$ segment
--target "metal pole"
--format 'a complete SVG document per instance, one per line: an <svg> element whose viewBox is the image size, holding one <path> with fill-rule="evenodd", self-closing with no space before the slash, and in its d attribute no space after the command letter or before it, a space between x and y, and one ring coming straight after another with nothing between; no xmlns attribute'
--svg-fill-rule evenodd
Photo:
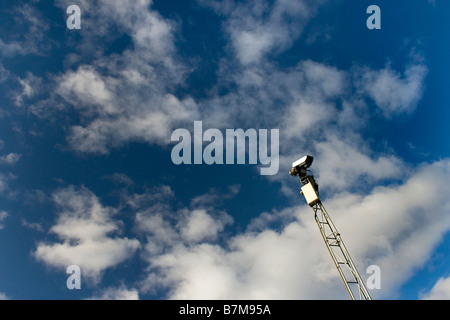
<svg viewBox="0 0 450 320"><path fill-rule="evenodd" d="M315 214L315 219L328 250L350 296L352 300L356 300L356 294L358 294L360 300L371 300L370 294L369 294L343 241L340 234L331 219L322 203L319 201L312 207Z"/></svg>
<svg viewBox="0 0 450 320"><path fill-rule="evenodd" d="M311 184L316 191L317 197L317 201L310 204L315 214L315 219L327 248L350 296L352 300L356 299L355 293L358 293L359 299L362 300L371 300L371 298L344 243L339 232L329 216L318 195L318 185L312 175L305 175L305 176L299 178L303 186Z"/></svg>

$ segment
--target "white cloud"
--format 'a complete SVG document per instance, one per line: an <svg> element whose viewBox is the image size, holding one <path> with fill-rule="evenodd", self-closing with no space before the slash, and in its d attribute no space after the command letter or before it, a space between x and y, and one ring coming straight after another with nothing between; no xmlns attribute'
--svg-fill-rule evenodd
<svg viewBox="0 0 450 320"><path fill-rule="evenodd" d="M0 174L0 194L1 194L6 190L8 189L8 180L9 180L7 176L1 173Z"/></svg>
<svg viewBox="0 0 450 320"><path fill-rule="evenodd" d="M250 233L230 239L231 250L229 251L217 245L203 243L192 247L177 246L171 251L152 260L152 267L157 268L163 283L170 288L170 299L292 299L301 298L308 299L318 297L325 298L334 296L337 280L330 267L330 276L324 277L323 272L312 272L312 269L321 263L320 255L315 254L311 251L320 247L311 244L310 233L296 223L288 226L280 233L268 230L258 233ZM316 251L325 253L324 249Z"/></svg>
<svg viewBox="0 0 450 320"><path fill-rule="evenodd" d="M105 269L112 267L132 257L140 245L138 240L115 236L111 238L111 234L117 234L120 230L120 223L112 218L114 210L108 207L103 207L91 192L83 188L78 190L72 187L54 193L53 199L60 211L56 224L51 228L50 232L55 234L63 241L59 243L51 243L39 242L34 253L35 258L53 267L66 267L73 264L79 265L84 276L91 279L95 282L99 281L102 273Z"/></svg>
<svg viewBox="0 0 450 320"><path fill-rule="evenodd" d="M43 86L42 79L36 76L29 72L28 72L25 78L17 77L11 77L17 83L20 88L17 92L13 93L13 101L16 106L20 107L24 106L26 102L28 102L40 92Z"/></svg>
<svg viewBox="0 0 450 320"><path fill-rule="evenodd" d="M148 189L144 192L140 194L133 194L125 197L126 204L135 209L142 208L147 208L157 203L157 205L162 205L166 201L174 198L174 193L170 186L164 185L161 185Z"/></svg>
<svg viewBox="0 0 450 320"><path fill-rule="evenodd" d="M24 219L22 219L21 222L22 226L23 226L32 230L35 230L39 232L44 232L45 230L45 229L41 223L33 222L29 222Z"/></svg>
<svg viewBox="0 0 450 320"><path fill-rule="evenodd" d="M12 165L19 161L21 157L21 155L16 153L9 153L8 155L2 156L0 158L0 164L5 164Z"/></svg>
<svg viewBox="0 0 450 320"><path fill-rule="evenodd" d="M112 92L108 90L107 85L104 80L92 67L87 66L83 66L74 72L70 71L62 76L56 92L65 99L73 104L77 108L88 108L87 112L90 114L94 114L98 112L102 114L113 114L117 112L117 108L113 102L115 98Z"/></svg>
<svg viewBox="0 0 450 320"><path fill-rule="evenodd" d="M449 300L450 298L450 278L440 278L431 289L430 291L423 294L422 293L421 299L426 300Z"/></svg>
<svg viewBox="0 0 450 320"><path fill-rule="evenodd" d="M135 289L129 289L122 287L118 287L120 288L108 288L99 293L93 297L88 299L89 300L139 300L139 292Z"/></svg>
<svg viewBox="0 0 450 320"><path fill-rule="evenodd" d="M210 127L223 128L280 128L282 161L287 164L295 153L330 146L328 137L337 132L358 136L370 117L365 101L367 97L374 99L386 115L394 115L413 110L421 96L426 67L421 63L409 65L403 75L387 66L383 71L364 68L359 72L340 70L333 66L309 60L299 61L297 65L283 70L266 58L272 54L285 51L297 40L306 24L322 2L276 0L271 4L259 1L245 1L199 2L205 6L212 8L224 18L224 32L228 34L233 54L221 60L217 73L218 83L204 99L195 99L189 96L179 97L173 94L174 89L187 86L186 77L193 67L187 59L181 59L175 44L181 27L177 22L163 17L151 7L152 1L129 0L126 6L120 1L81 2L91 14L82 20L89 32L83 35L79 49L83 51L84 45L97 48L99 37L107 36L113 26L130 36L133 45L114 55L104 56L102 52L87 64L73 68L55 78L57 85L56 96L72 103L82 116L81 121L70 126L67 142L77 152L107 154L112 149L134 141L163 145L170 144L168 137L174 129L201 119ZM365 149L360 158L380 159L379 168L386 159L397 165L395 157L371 155L370 145L346 140L348 150ZM388 175L392 172L376 174L365 162L364 174L371 176ZM220 88L236 88L225 95L216 94ZM64 7L65 3L60 1L59 6Z"/></svg>
<svg viewBox="0 0 450 320"><path fill-rule="evenodd" d="M421 64L412 64L407 67L403 75L393 70L389 66L380 70L370 70L366 69L362 77L360 85L375 102L385 115L389 117L401 113L411 113L415 108L422 95L424 88L424 80L428 70L426 66Z"/></svg>
<svg viewBox="0 0 450 320"><path fill-rule="evenodd" d="M4 211L0 211L0 230L4 228L4 226L3 222L6 218L8 215L8 213Z"/></svg>
<svg viewBox="0 0 450 320"><path fill-rule="evenodd" d="M136 209L135 232L144 237L142 258L148 263L142 282L137 285L142 294L160 289L168 290L167 298L176 299L348 299L347 294L322 240L311 210L307 205L288 207L271 215L264 213L252 222L247 231L228 237L225 227L233 221L227 214L199 207L174 210L170 204L175 195L169 187L152 190L140 195L129 195L130 207ZM363 278L367 278L364 270L370 265L375 264L381 267L381 290L371 290L374 298L395 298L396 290L419 268L423 266L450 227L450 219L445 218L450 205L446 196L449 192L447 182L450 177L450 161L443 160L432 164L425 164L414 171L401 171L402 183L373 188L365 195L341 192L322 199L339 230ZM139 244L125 238L112 238L107 236L120 229L120 223L113 218L115 209L101 206L95 196L85 189L67 188L54 194L54 201L60 211L59 218L51 230L64 241L60 244L39 244L35 254L41 260L50 265L61 266L78 263L89 274L98 276L105 268L111 267L130 257ZM138 298L137 289L110 288L93 297L100 299L115 299ZM275 219L283 222L275 232L269 228ZM208 201L192 201L193 205L210 204Z"/></svg>
<svg viewBox="0 0 450 320"><path fill-rule="evenodd" d="M321 97L325 99L335 97L341 95L344 91L347 82L346 73L337 69L337 68L320 63L309 60L306 60L301 63L303 71L308 82L308 86L305 91L310 95L314 95L316 98Z"/></svg>
<svg viewBox="0 0 450 320"><path fill-rule="evenodd" d="M179 58L174 42L177 23L163 17L156 11L151 9L152 1L128 0L125 5L123 1L101 1L95 2L81 1L80 8L84 12L82 28L90 31L81 34L77 40L75 52L67 62L67 71L52 78L57 89L50 98L55 112L61 111L61 105L71 104L80 115L80 123L71 123L67 142L73 149L80 152L107 154L111 148L116 148L131 141L142 141L161 144L170 143L170 134L180 122L197 118L197 106L194 100L188 97L179 98L172 94L173 88L181 83L185 79L188 68L185 62ZM98 44L114 42L117 36L126 34L132 44L122 52L109 55L105 54L106 47ZM79 65L78 55L93 57L89 62ZM57 5L64 10L68 7L66 1L58 1ZM38 110L39 114L47 115Z"/></svg>
<svg viewBox="0 0 450 320"><path fill-rule="evenodd" d="M9 40L0 39L0 54L7 57L13 57L19 55L25 55L29 54L40 55L44 55L52 45L48 38L44 41L44 37L48 35L49 23L43 16L38 9L29 4L25 3L15 7L13 12L16 24L13 26L8 35Z"/></svg>
<svg viewBox="0 0 450 320"><path fill-rule="evenodd" d="M144 212L138 212L136 215L135 221L139 231L146 233L147 237L147 242L145 246L145 250L150 254L158 254L162 252L164 248L172 246L179 241L179 236L173 228L168 220L164 216L162 213L151 210L148 210Z"/></svg>
<svg viewBox="0 0 450 320"><path fill-rule="evenodd" d="M23 54L24 52L24 48L17 42L5 43L1 38L0 40L0 51L1 55L7 57L11 57L18 54Z"/></svg>
<svg viewBox="0 0 450 320"><path fill-rule="evenodd" d="M218 210L217 207L208 206L208 208L202 207L208 201L194 202L196 206L191 209L185 208L174 210L169 204L169 200L173 198L173 194L163 190L159 192L152 192L150 197L143 195L129 197L134 200L128 203L138 210L135 221L138 232L145 234L147 240L146 251L150 256L161 253L181 243L187 243L191 244L203 242L213 242L217 240L220 233L224 231L225 227L233 222L233 218L224 212ZM147 199L148 200L136 202L136 199ZM141 209L137 208L137 203Z"/></svg>
<svg viewBox="0 0 450 320"><path fill-rule="evenodd" d="M286 138L305 142L308 137L319 132L318 128L334 120L338 113L333 100L338 97L345 96L345 87L349 85L346 78L346 73L333 67L312 61L307 60L301 62L296 69L285 75L288 79L295 77L287 88L290 100L285 98L287 105L287 110L283 112L284 118L280 126L283 128L283 133Z"/></svg>
<svg viewBox="0 0 450 320"><path fill-rule="evenodd" d="M343 188L354 185L361 185L361 182L371 183L385 179L396 178L401 176L406 167L402 161L394 156L390 155L382 156L377 154L376 158L370 155L370 151L362 142L354 141L346 141L335 136L331 136L325 141L316 143L315 171L319 173L318 178L322 186L335 189Z"/></svg>
<svg viewBox="0 0 450 320"><path fill-rule="evenodd" d="M9 300L9 299L5 293L0 292L0 300Z"/></svg>
<svg viewBox="0 0 450 320"><path fill-rule="evenodd" d="M146 110L143 105L139 106L140 110L124 109L119 117L112 118L106 117L99 117L93 121L86 127L80 126L73 126L68 140L71 146L78 151L90 153L108 153L111 147L118 147L125 143L132 141L145 141L149 143L154 143L165 144L170 142L168 138L178 122L194 118L196 111L195 103L190 99L181 101L172 95L168 95L157 100L161 103L157 108L160 110L152 110L151 106Z"/></svg>
<svg viewBox="0 0 450 320"><path fill-rule="evenodd" d="M238 61L244 65L255 63L259 63L267 56L273 53L277 54L289 48L302 32L305 25L314 13L320 2L292 1L278 0L273 3L259 1L247 1L241 2L225 1L221 3L200 1L203 5L212 7L218 13L228 18L224 24L228 33L233 51Z"/></svg>
<svg viewBox="0 0 450 320"><path fill-rule="evenodd" d="M316 250L322 243L311 219L308 227L298 223L288 223L280 233L266 229L271 220L265 218L253 223L254 228L242 234L227 239L224 227L232 222L231 217L223 213L216 213L197 208L191 210L185 209L173 213L159 203L149 209L136 215L136 226L147 236L144 259L149 263L147 276L141 284L141 292L152 292L161 288L170 290L169 299L271 299L310 298L316 296L305 287L326 286L326 290L317 292L317 297L335 297L334 287L339 288L340 281L332 271L323 266L324 271L310 275L315 263L320 264L322 259L328 261L332 267L331 261L325 259L326 250ZM282 217L291 216L293 221L299 210L311 217L308 207L286 209L278 214ZM317 245L311 245L311 234L317 236ZM328 284L330 278L335 279L334 283ZM208 203L194 201L193 204ZM226 241L220 246L221 240Z"/></svg>
<svg viewBox="0 0 450 320"><path fill-rule="evenodd" d="M220 203L226 200L234 197L240 192L241 186L239 185L232 185L227 187L227 191L224 191L212 188L205 194L194 197L191 201L190 207L194 208L209 208L218 207Z"/></svg>
<svg viewBox="0 0 450 320"><path fill-rule="evenodd" d="M183 239L187 241L199 242L201 241L216 240L219 232L223 231L226 224L232 222L232 218L227 215L223 215L220 217L214 217L210 215L204 210L193 210L184 221L181 222L180 227L180 231Z"/></svg>

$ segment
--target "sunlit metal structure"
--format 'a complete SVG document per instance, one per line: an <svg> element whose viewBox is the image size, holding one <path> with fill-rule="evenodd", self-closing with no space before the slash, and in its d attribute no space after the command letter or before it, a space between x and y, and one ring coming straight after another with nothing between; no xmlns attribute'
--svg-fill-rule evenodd
<svg viewBox="0 0 450 320"><path fill-rule="evenodd" d="M361 300L371 300L370 294L366 288L348 251L342 239L340 234L331 219L319 197L318 185L313 176L308 173L308 169L311 165L313 161L313 157L308 155L293 163L290 172L291 175L299 177L302 185L300 194L304 196L309 206L313 209L315 219L327 248L337 269L352 300L360 299Z"/></svg>

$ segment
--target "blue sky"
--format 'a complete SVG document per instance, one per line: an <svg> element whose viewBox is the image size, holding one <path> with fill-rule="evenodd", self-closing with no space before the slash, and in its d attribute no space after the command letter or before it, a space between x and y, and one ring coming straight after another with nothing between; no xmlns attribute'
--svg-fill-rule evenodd
<svg viewBox="0 0 450 320"><path fill-rule="evenodd" d="M5 2L0 11L0 299L347 299L347 294L322 240L311 210L299 194L299 181L288 174L292 162L306 154L314 155L312 170L320 186L321 198L339 230L364 280L370 265L380 266L382 288L369 290L374 299L450 299L449 234L450 227L448 126L450 93L447 89L450 49L444 36L450 26L447 17L450 4L445 0L395 1L274 0L270 1L169 1L147 0L109 1L35 0ZM202 121L203 129L256 129L279 130L279 170L274 175L260 175L261 164L173 164L171 156L173 131L182 127L193 134L194 121ZM377 4L381 10L381 30L368 30L366 7ZM81 271L81 290L68 290L66 267L77 264ZM81 11L81 29L67 29L68 6L77 4Z"/></svg>

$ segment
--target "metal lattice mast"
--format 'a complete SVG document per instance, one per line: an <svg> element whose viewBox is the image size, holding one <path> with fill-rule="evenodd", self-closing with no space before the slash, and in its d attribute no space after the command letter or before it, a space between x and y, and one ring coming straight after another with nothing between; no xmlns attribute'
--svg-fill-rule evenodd
<svg viewBox="0 0 450 320"><path fill-rule="evenodd" d="M361 300L372 300L343 241L340 234L331 219L321 201L318 194L318 186L313 176L307 174L307 168L311 165L313 157L307 156L295 162L294 161L290 174L293 175L298 175L302 184L301 193L314 211L315 219L327 248L337 269L352 300L359 298Z"/></svg>

